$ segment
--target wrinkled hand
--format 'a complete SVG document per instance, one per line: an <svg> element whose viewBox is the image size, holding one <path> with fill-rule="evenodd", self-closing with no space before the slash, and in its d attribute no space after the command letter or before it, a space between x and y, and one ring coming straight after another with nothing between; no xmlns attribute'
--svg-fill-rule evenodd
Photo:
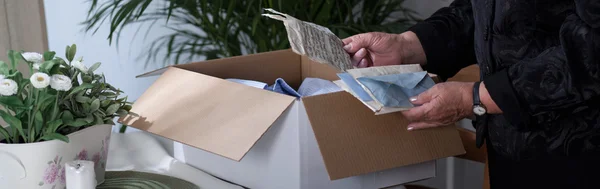
<svg viewBox="0 0 600 189"><path fill-rule="evenodd" d="M380 66L406 64L423 64L427 61L422 47L418 38L415 33L409 31L401 34L392 34L376 32L366 33L355 35L347 38L343 40L344 48L351 56L353 65L360 68L375 66Z"/></svg>
<svg viewBox="0 0 600 189"><path fill-rule="evenodd" d="M403 47L399 34L393 34L374 32L370 33L365 33L352 36L343 40L344 44L344 48L351 56L353 65L361 68L373 66L394 65L401 64L402 62L401 50Z"/></svg>
<svg viewBox="0 0 600 189"><path fill-rule="evenodd" d="M418 106L402 112L403 115L411 122L408 126L407 130L414 130L448 125L456 122L462 119L473 115L472 108L472 92L473 82L446 82L444 83L436 84L431 88L415 97L411 98L412 103Z"/></svg>

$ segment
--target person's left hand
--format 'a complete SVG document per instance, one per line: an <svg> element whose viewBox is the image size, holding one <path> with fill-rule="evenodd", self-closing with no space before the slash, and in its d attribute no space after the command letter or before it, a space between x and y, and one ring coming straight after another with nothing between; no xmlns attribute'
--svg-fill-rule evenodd
<svg viewBox="0 0 600 189"><path fill-rule="evenodd" d="M462 119L473 115L472 108L472 100L473 82L443 82L435 85L431 88L415 97L410 99L413 104L420 105L403 112L401 113L411 122L408 126L407 130L414 130L447 125L452 124Z"/></svg>

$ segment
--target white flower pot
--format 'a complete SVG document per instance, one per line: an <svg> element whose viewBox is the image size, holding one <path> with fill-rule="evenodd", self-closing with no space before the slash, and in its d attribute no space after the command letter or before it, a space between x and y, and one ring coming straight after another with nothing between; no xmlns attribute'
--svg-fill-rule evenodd
<svg viewBox="0 0 600 189"><path fill-rule="evenodd" d="M96 179L99 185L104 181L104 177L108 148L112 125L95 125L68 135L70 142L68 143L56 140L35 143L17 144L0 144L0 188L55 189L63 189L66 187L64 169L65 163L76 160L89 160L95 162L95 169Z"/></svg>

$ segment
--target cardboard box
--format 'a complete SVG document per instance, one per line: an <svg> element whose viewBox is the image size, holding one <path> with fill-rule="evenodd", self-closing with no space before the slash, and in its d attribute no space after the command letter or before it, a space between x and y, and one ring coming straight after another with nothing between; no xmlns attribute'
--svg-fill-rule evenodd
<svg viewBox="0 0 600 189"><path fill-rule="evenodd" d="M120 119L124 124L168 138L184 144L184 153L179 159L223 179L251 188L380 188L435 177L435 159L459 155L465 152L455 127L441 127L410 132L406 130L407 121L399 113L376 115L350 94L345 91L297 99L293 97L224 80L228 78L246 79L272 83L278 78L282 78L293 87L297 88L305 77L314 77L331 80L338 80L335 70L327 65L314 62L289 50L277 51L173 66L146 73L139 77L161 75L155 82L134 104L132 111L135 115L130 115Z"/></svg>

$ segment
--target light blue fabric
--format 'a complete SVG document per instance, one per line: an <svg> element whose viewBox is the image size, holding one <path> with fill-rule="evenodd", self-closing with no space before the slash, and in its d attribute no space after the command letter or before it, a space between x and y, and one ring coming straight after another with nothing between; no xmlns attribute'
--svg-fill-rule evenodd
<svg viewBox="0 0 600 189"><path fill-rule="evenodd" d="M253 87L262 89L266 89L268 86L267 84L262 82L250 80L238 79L232 78L228 78L230 79L226 79L226 80L242 84Z"/></svg>
<svg viewBox="0 0 600 189"><path fill-rule="evenodd" d="M226 80L250 86L275 92L282 94L293 96L299 98L305 96L311 96L341 91L343 90L330 81L317 78L306 78L301 85L298 91L297 91L286 83L282 78L278 78L273 85L269 86L265 83L257 81L240 79L230 78Z"/></svg>
<svg viewBox="0 0 600 189"><path fill-rule="evenodd" d="M371 101L373 100L370 95L366 92L354 78L353 76L348 73L337 73L338 77L345 83L354 94L358 96L361 101L365 101L366 102Z"/></svg>
<svg viewBox="0 0 600 189"><path fill-rule="evenodd" d="M275 84L267 88L267 90L271 90L271 91L279 93L297 97L298 98L302 97L298 92L287 84L282 78L278 78L277 80L276 78Z"/></svg>
<svg viewBox="0 0 600 189"><path fill-rule="evenodd" d="M298 91L299 94L304 97L309 96L314 96L324 94L332 93L342 91L344 90L331 81L318 78L305 78L299 88Z"/></svg>
<svg viewBox="0 0 600 189"><path fill-rule="evenodd" d="M410 101L409 98L417 95L427 90L435 85L434 81L428 76L427 72L413 72L415 73L392 74L388 75L365 77L356 78L358 81L367 88L380 103L386 107L414 107Z"/></svg>

